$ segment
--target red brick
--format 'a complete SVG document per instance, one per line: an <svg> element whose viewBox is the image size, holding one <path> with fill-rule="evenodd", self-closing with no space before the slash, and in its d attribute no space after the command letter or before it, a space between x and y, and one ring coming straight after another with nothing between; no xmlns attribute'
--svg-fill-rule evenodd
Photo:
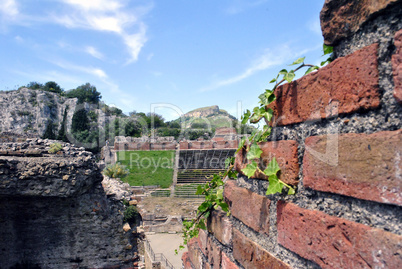
<svg viewBox="0 0 402 269"><path fill-rule="evenodd" d="M203 254L200 249L198 245L198 240L197 238L194 238L190 239L187 245L188 249L189 258L193 266L198 269L204 268L205 264Z"/></svg>
<svg viewBox="0 0 402 269"><path fill-rule="evenodd" d="M231 244L232 238L232 224L229 218L225 212L216 210L211 213L211 215L208 219L207 224L208 231L215 236L217 240L221 242L223 244L228 246Z"/></svg>
<svg viewBox="0 0 402 269"><path fill-rule="evenodd" d="M207 244L208 236L207 231L200 229L199 231L198 240L198 244L200 249L206 257L207 255L208 257L207 250Z"/></svg>
<svg viewBox="0 0 402 269"><path fill-rule="evenodd" d="M377 68L378 64L377 59L377 54L378 44L373 44L344 57L339 58L316 72L311 73L299 79L281 86L275 90L276 100L269 107L274 110L274 121L273 125L277 126L286 125L303 122L309 120L317 120L342 114L355 112L364 109L370 109L377 108L380 103L380 92L378 83L379 77Z"/></svg>
<svg viewBox="0 0 402 269"><path fill-rule="evenodd" d="M184 252L181 258L184 268L185 269L191 269L193 268L191 264L190 257L189 259L189 254L188 252Z"/></svg>
<svg viewBox="0 0 402 269"><path fill-rule="evenodd" d="M225 252L222 252L221 263L222 269L239 269L239 267L233 262L232 262L226 254Z"/></svg>
<svg viewBox="0 0 402 269"><path fill-rule="evenodd" d="M281 169L279 177L280 179L288 184L297 185L298 181L299 166L297 152L298 142L291 140L281 140L283 141L270 142L266 142L258 143L263 152L261 155L260 164L263 171L265 168L274 157L277 161ZM249 162L246 157L246 150L242 149L236 156L235 169L240 173L244 175L244 173L240 170L246 167ZM257 171L253 177L250 178L255 178L268 180L268 177L264 174L258 171Z"/></svg>
<svg viewBox="0 0 402 269"><path fill-rule="evenodd" d="M276 258L274 256L257 244L249 239L237 229L234 229L233 236L233 256L240 264L246 268L266 268L277 269L290 268L287 264Z"/></svg>
<svg viewBox="0 0 402 269"><path fill-rule="evenodd" d="M393 70L394 88L394 96L399 103L402 103L402 30L399 30L395 35L394 40L394 44L396 48L395 52L392 56L392 66Z"/></svg>
<svg viewBox="0 0 402 269"><path fill-rule="evenodd" d="M348 134L324 136L315 136L307 138L305 143L306 149L303 162L304 186L320 191L330 192L378 202L402 205L402 176L400 171L402 170L402 130L396 131L387 131L370 134ZM330 153L319 157L319 153L325 153L326 151Z"/></svg>
<svg viewBox="0 0 402 269"><path fill-rule="evenodd" d="M341 40L353 34L359 30L361 25L372 18L373 14L385 9L392 4L401 0L347 0L349 1L341 0L326 0L320 14L321 26L325 44L330 45L335 45Z"/></svg>
<svg viewBox="0 0 402 269"><path fill-rule="evenodd" d="M211 266L212 269L219 269L221 264L221 254L222 250L221 250L220 246L213 242L214 241L210 238L208 238L208 246L207 244L208 252L208 261Z"/></svg>
<svg viewBox="0 0 402 269"><path fill-rule="evenodd" d="M232 180L228 180L225 185L224 192L225 198L230 207L231 213L232 215L257 232L269 233L269 216L270 200L266 197L255 193L251 191L244 188L237 187L236 183Z"/></svg>
<svg viewBox="0 0 402 269"><path fill-rule="evenodd" d="M323 268L401 268L402 264L402 236L397 235L378 229L354 222L328 215L319 211L303 209L294 204L279 201L277 214L278 230L278 243L301 256L317 263Z"/></svg>

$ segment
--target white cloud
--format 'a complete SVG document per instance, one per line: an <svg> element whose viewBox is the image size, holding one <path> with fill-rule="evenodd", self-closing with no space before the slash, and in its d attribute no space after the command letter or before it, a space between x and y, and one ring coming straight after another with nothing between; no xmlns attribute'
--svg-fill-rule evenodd
<svg viewBox="0 0 402 269"><path fill-rule="evenodd" d="M147 40L146 35L146 28L144 24L140 24L140 28L138 33L130 35L131 34L126 34L122 35L123 38L126 45L129 49L129 54L130 52L131 58L126 63L130 63L137 60L141 49L143 47Z"/></svg>
<svg viewBox="0 0 402 269"><path fill-rule="evenodd" d="M101 79L106 79L109 77L108 76L102 69L94 67L87 67L76 65L63 61L53 61L52 63L64 69L71 71L76 71L86 73L92 75Z"/></svg>
<svg viewBox="0 0 402 269"><path fill-rule="evenodd" d="M15 35L15 39L17 43L23 43L24 41L24 40L21 36L17 35L16 37Z"/></svg>
<svg viewBox="0 0 402 269"><path fill-rule="evenodd" d="M46 24L58 24L67 28L113 33L119 38L126 48L128 55L127 63L131 63L138 60L139 53L147 41L147 28L142 19L153 7L152 1L142 6L137 5L133 7L128 5L131 1L123 0L92 0L88 1L78 0L57 0L62 5L58 6L54 5L49 7L55 9L48 14L28 15L20 13L18 7L16 0L0 0L0 22L17 24L27 26L37 23ZM95 57L99 58L99 53L93 53L86 51Z"/></svg>
<svg viewBox="0 0 402 269"><path fill-rule="evenodd" d="M16 1L14 0L0 0L0 14L1 12L3 16L10 17L14 17L18 15L19 13L18 7Z"/></svg>
<svg viewBox="0 0 402 269"><path fill-rule="evenodd" d="M282 44L273 49L267 49L258 57L251 63L249 67L239 74L228 78L219 80L206 87L200 89L199 92L204 92L213 90L236 83L248 78L256 73L270 68L271 67L281 65L288 64L311 51L319 49L321 45L316 46L305 49L298 49L292 48L287 44Z"/></svg>
<svg viewBox="0 0 402 269"><path fill-rule="evenodd" d="M66 3L77 6L79 8L90 11L104 11L117 10L121 8L122 4L117 1L109 0L92 0L88 1L78 0L65 0Z"/></svg>
<svg viewBox="0 0 402 269"><path fill-rule="evenodd" d="M128 1L120 0L94 0L90 1L72 0L61 0L72 10L67 10L60 14L53 17L53 20L57 23L69 28L79 28L97 31L103 31L115 33L122 39L127 49L130 56L126 63L131 63L138 60L138 56L142 48L145 44L147 40L146 33L146 26L141 20L142 15L147 13L152 7L151 5L133 10L129 10L125 4ZM133 27L138 29L133 31Z"/></svg>
<svg viewBox="0 0 402 269"><path fill-rule="evenodd" d="M260 56L255 60L253 62L249 67L239 74L226 79L222 79L216 82L209 86L200 89L201 92L209 91L214 90L218 88L236 83L241 81L253 75L258 72L269 68L276 65L282 64L290 59L292 55L287 51L291 51L287 45L283 45L277 50L273 51L268 49Z"/></svg>
<svg viewBox="0 0 402 269"><path fill-rule="evenodd" d="M85 49L85 53L86 52L92 56L98 59L103 59L103 54L101 53L95 48L91 46L87 46Z"/></svg>

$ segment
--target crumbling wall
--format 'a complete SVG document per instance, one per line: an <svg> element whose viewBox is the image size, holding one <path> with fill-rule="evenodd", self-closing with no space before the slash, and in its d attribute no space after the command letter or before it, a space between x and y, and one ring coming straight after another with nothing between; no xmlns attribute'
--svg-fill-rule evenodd
<svg viewBox="0 0 402 269"><path fill-rule="evenodd" d="M402 0L379 1L337 0L326 0L321 13L321 24L326 45L334 45L335 60L327 66L300 79L275 89L276 100L273 106L275 116L273 133L263 147L265 162L269 162L275 156L281 168L280 179L297 184L297 195L278 194L265 196L268 181L258 174L255 178L240 177L236 180L227 180L224 195L231 209L231 217L217 210L210 218L207 231L200 231L199 237L191 240L186 253L182 256L184 268L402 268L402 162L401 82L402 72ZM237 170L241 171L244 151L237 155Z"/></svg>
<svg viewBox="0 0 402 269"><path fill-rule="evenodd" d="M136 246L132 234L123 231L122 203L108 198L101 184L102 177L96 164L94 155L83 148L75 148L72 144L62 143L62 149L53 155L48 153L49 147L54 141L35 139L30 139L20 143L4 143L0 145L0 268L104 268L112 266L116 268L132 267L135 259Z"/></svg>

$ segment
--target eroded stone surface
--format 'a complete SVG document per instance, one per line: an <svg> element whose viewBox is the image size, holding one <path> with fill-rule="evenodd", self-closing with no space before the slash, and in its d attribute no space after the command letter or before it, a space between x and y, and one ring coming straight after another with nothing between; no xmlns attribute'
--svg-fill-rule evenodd
<svg viewBox="0 0 402 269"><path fill-rule="evenodd" d="M63 148L60 152L53 154L48 153L49 146L56 141L34 139L18 143L4 143L0 145L0 239L0 268L8 268L15 266L38 266L42 268L103 268L111 266L131 267L137 257L135 253L137 249L135 235L129 232L125 233L123 229L123 206L120 201L108 198L101 184L102 176L95 162L95 156L81 148L76 148L70 144L60 142Z"/></svg>
<svg viewBox="0 0 402 269"><path fill-rule="evenodd" d="M377 0L373 1L369 0L355 0L351 1L347 0L326 0L320 14L321 26L325 44L330 45L334 45L342 39L347 37L357 32L362 24L363 24L372 17L388 8L392 8L392 4L401 3L401 0Z"/></svg>
<svg viewBox="0 0 402 269"><path fill-rule="evenodd" d="M396 49L395 53L392 56L392 66L393 70L394 86L394 96L396 100L400 103L402 103L402 30L400 30L395 34L394 43Z"/></svg>

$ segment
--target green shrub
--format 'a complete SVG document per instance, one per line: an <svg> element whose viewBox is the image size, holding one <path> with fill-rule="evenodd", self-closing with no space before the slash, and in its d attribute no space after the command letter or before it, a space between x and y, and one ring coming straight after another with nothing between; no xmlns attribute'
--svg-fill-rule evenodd
<svg viewBox="0 0 402 269"><path fill-rule="evenodd" d="M54 143L50 145L50 149L47 151L52 154L59 152L62 148L63 148L61 144L59 143Z"/></svg>
<svg viewBox="0 0 402 269"><path fill-rule="evenodd" d="M134 222L138 214L137 206L131 205L129 206L128 206L124 212L124 222L130 222L128 223Z"/></svg>
<svg viewBox="0 0 402 269"><path fill-rule="evenodd" d="M115 163L117 164L108 165L103 171L103 174L111 178L120 178L124 177L129 174L129 171L123 166L119 163Z"/></svg>

